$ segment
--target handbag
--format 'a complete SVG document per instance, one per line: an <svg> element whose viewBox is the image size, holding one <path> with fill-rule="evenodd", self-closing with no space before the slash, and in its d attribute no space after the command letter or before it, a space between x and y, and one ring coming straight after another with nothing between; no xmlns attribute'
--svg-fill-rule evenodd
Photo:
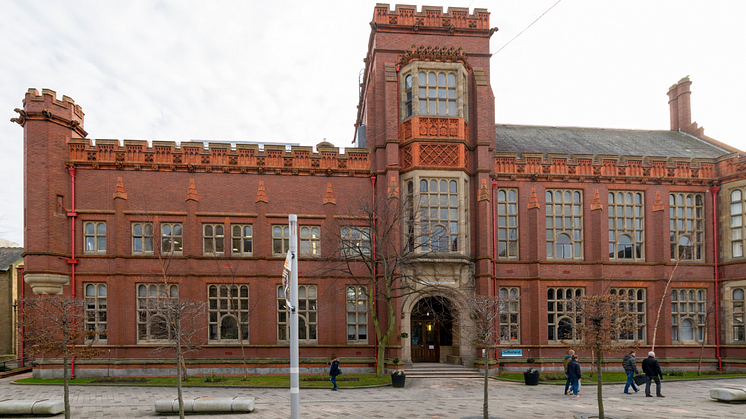
<svg viewBox="0 0 746 419"><path fill-rule="evenodd" d="M337 374L337 375L341 375L342 374L342 370L339 368L338 367Z"/></svg>
<svg viewBox="0 0 746 419"><path fill-rule="evenodd" d="M639 374L634 377L634 382L638 385L646 384L647 380L647 378L645 374Z"/></svg>

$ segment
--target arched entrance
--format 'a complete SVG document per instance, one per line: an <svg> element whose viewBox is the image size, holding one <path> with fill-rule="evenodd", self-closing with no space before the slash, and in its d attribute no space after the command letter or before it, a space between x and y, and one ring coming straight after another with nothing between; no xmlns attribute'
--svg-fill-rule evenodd
<svg viewBox="0 0 746 419"><path fill-rule="evenodd" d="M420 299L413 308L410 319L411 341L411 354L412 362L440 362L442 345L450 347L453 343L453 327L452 306L446 298L434 296Z"/></svg>

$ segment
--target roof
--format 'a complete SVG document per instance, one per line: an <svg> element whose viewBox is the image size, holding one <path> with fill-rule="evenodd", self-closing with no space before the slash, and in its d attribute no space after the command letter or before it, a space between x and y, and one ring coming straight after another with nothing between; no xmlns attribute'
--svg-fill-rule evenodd
<svg viewBox="0 0 746 419"><path fill-rule="evenodd" d="M495 128L496 136L496 152L530 153L589 154L597 155L601 154L614 155L655 156L697 158L717 158L730 152L707 143L693 136L676 131L636 130L566 127L511 125L497 124Z"/></svg>
<svg viewBox="0 0 746 419"><path fill-rule="evenodd" d="M9 266L13 264L22 260L21 256L24 250L22 247L0 247L0 271L7 271Z"/></svg>

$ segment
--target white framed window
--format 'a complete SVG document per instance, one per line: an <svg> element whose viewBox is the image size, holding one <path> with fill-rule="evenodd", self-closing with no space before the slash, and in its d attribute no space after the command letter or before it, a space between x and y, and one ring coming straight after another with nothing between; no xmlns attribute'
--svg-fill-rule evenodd
<svg viewBox="0 0 746 419"><path fill-rule="evenodd" d="M424 252L446 253L459 251L459 193L458 182L454 179L421 178L419 182L420 204L420 249Z"/></svg>
<svg viewBox="0 0 746 419"><path fill-rule="evenodd" d="M341 232L342 255L346 257L350 257L352 258L370 255L371 249L371 244L370 229L366 227L358 227L350 226L348 227L342 227Z"/></svg>
<svg viewBox="0 0 746 419"><path fill-rule="evenodd" d="M318 322L317 313L317 287L314 285L299 285L298 288L298 335L300 343L313 344L317 343L317 326ZM289 314L282 286L277 286L277 301L278 309L277 313L278 341L289 341Z"/></svg>
<svg viewBox="0 0 746 419"><path fill-rule="evenodd" d="M545 195L546 215L546 221L547 259L583 259L583 204L581 191L575 190L547 190Z"/></svg>
<svg viewBox="0 0 746 419"><path fill-rule="evenodd" d="M616 339L633 341L635 340L644 341L646 336L646 288L611 288L610 294L615 295L626 296L627 312L636 314L636 319L638 326L636 330L618 330Z"/></svg>
<svg viewBox="0 0 746 419"><path fill-rule="evenodd" d="M150 283L148 284L137 284L137 320L138 342L143 343L173 340L174 332L173 327L169 323L167 318L159 313L158 304L158 300L170 298L178 298L179 292L178 285L174 284L158 284Z"/></svg>
<svg viewBox="0 0 746 419"><path fill-rule="evenodd" d="M95 334L88 337L87 341L93 340L96 344L106 344L107 338L107 285L104 283L86 283L84 286L86 307L85 312L86 318L85 322L86 328L89 332L95 332Z"/></svg>
<svg viewBox="0 0 746 419"><path fill-rule="evenodd" d="M733 341L739 343L746 342L746 330L744 320L744 296L746 288L735 288L732 291L731 311L732 309L732 325Z"/></svg>
<svg viewBox="0 0 746 419"><path fill-rule="evenodd" d="M608 195L608 217L609 239L609 260L626 261L644 261L644 196L642 192L624 191L610 191Z"/></svg>
<svg viewBox="0 0 746 419"><path fill-rule="evenodd" d="M368 339L368 298L365 287L359 286L348 286L346 290L347 324L347 340L351 343L367 343Z"/></svg>
<svg viewBox="0 0 746 419"><path fill-rule="evenodd" d="M704 203L702 194L688 193L671 193L669 197L670 210L670 242L671 260L679 260L704 261L704 228L703 223Z"/></svg>
<svg viewBox="0 0 746 419"><path fill-rule="evenodd" d="M744 221L746 214L745 215L746 206L744 203L744 192L738 188L730 192L730 231L731 253L731 257L736 258L740 258L744 256L744 228L746 228Z"/></svg>
<svg viewBox="0 0 746 419"><path fill-rule="evenodd" d="M232 233L232 256L251 256L253 253L253 225L231 225Z"/></svg>
<svg viewBox="0 0 746 419"><path fill-rule="evenodd" d="M208 289L208 333L210 342L229 342L248 341L250 308L249 307L249 289L247 285L209 284Z"/></svg>
<svg viewBox="0 0 746 419"><path fill-rule="evenodd" d="M468 76L465 67L460 63L414 61L401 69L401 82L402 120L414 116L431 116L467 118L468 110L467 111Z"/></svg>
<svg viewBox="0 0 746 419"><path fill-rule="evenodd" d="M152 223L148 222L137 222L131 224L132 232L132 250L133 254L154 254L153 240L154 232Z"/></svg>
<svg viewBox="0 0 746 419"><path fill-rule="evenodd" d="M106 222L84 222L84 253L106 253L107 244L106 239Z"/></svg>
<svg viewBox="0 0 746 419"><path fill-rule="evenodd" d="M181 223L161 223L160 227L161 229L161 252L164 254L181 255L183 250L183 228Z"/></svg>
<svg viewBox="0 0 746 419"><path fill-rule="evenodd" d="M290 236L289 231L289 226L276 225L272 227L272 252L274 256L285 256L289 249L289 240Z"/></svg>
<svg viewBox="0 0 746 419"><path fill-rule="evenodd" d="M574 339L576 322L579 321L578 313L574 306L573 298L584 296L584 288L572 287L562 287L558 288L547 288L547 295L548 317L548 341L551 343L557 343L561 341L570 341Z"/></svg>
<svg viewBox="0 0 746 419"><path fill-rule="evenodd" d="M706 322L707 310L706 289L673 289L671 293L672 337L673 342L687 343L702 342L706 335Z"/></svg>
<svg viewBox="0 0 746 419"><path fill-rule="evenodd" d="M203 255L220 256L225 255L225 232L223 224L203 224Z"/></svg>
<svg viewBox="0 0 746 419"><path fill-rule="evenodd" d="M501 287L499 291L499 304L498 308L500 311L499 315L500 323L500 341L506 343L520 343L520 291L518 287Z"/></svg>
<svg viewBox="0 0 746 419"><path fill-rule="evenodd" d="M518 238L517 189L503 189L501 188L497 190L497 223L498 245L498 257L505 259L518 259Z"/></svg>
<svg viewBox="0 0 746 419"><path fill-rule="evenodd" d="M316 257L320 256L320 228L313 226L304 226L300 228L300 256L307 256Z"/></svg>

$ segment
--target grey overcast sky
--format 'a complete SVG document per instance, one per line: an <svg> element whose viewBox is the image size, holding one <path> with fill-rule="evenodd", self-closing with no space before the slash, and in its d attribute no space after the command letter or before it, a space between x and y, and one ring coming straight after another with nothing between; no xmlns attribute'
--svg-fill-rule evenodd
<svg viewBox="0 0 746 419"><path fill-rule="evenodd" d="M354 0L322 1L295 0L249 1L130 0L124 1L72 0L3 0L0 18L0 108L4 116L0 129L3 152L0 156L0 237L23 244L23 140L21 127L9 122L28 88L48 88L74 99L85 111L85 127L91 139L190 140L282 142L316 145L325 138L339 147L351 147L358 97L358 83L367 44L375 1ZM746 117L746 85L743 81L746 59L746 1L731 0L563 0L491 60L491 83L496 99L496 123L665 130L670 129L666 89L686 75L692 79L692 118L705 128L705 134L744 150L746 144L741 126ZM417 3L418 11L422 5L488 8L491 23L500 29L491 39L491 52L498 50L554 4L557 0L457 0Z"/></svg>

